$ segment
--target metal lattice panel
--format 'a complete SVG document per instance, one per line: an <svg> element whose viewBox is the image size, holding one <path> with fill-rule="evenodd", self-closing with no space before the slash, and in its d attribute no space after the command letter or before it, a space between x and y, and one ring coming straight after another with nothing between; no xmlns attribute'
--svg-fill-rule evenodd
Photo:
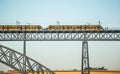
<svg viewBox="0 0 120 74"><path fill-rule="evenodd" d="M89 63L89 57L88 46L88 42L87 41L83 41L82 44L82 58L81 69L82 67L81 71L82 69L81 74L90 74Z"/></svg>
<svg viewBox="0 0 120 74"><path fill-rule="evenodd" d="M120 41L120 30L110 30L94 31L48 31L45 30L41 31L0 31L0 41L22 41L24 39L24 35L22 34L26 33L26 40L29 41L83 41L84 37L84 35L82 34L86 33L86 40L89 41Z"/></svg>
<svg viewBox="0 0 120 74"><path fill-rule="evenodd" d="M0 62L1 62L6 65L7 65L12 68L21 73L25 72L24 71L23 66L23 63L24 65L23 60L25 56L22 54L16 51L2 45L0 45ZM40 74L53 74L55 73L43 65L32 59L28 57L26 57L26 70L27 72L31 72L33 74L37 74L35 73Z"/></svg>

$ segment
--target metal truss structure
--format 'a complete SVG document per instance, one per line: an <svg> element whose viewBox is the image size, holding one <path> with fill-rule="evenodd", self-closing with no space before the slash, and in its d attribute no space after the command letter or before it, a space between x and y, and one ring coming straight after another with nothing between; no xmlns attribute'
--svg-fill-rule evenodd
<svg viewBox="0 0 120 74"><path fill-rule="evenodd" d="M89 41L120 41L120 30L105 30L95 31L97 30L93 31L53 31L44 30L40 31L0 31L0 41L23 41L24 39L24 35L22 34L26 33L26 41L83 41L84 37L84 33L86 33L86 40Z"/></svg>
<svg viewBox="0 0 120 74"><path fill-rule="evenodd" d="M89 56L88 47L88 43L85 39L82 43L82 57L81 70L82 68L81 74L90 74L89 63Z"/></svg>
<svg viewBox="0 0 120 74"><path fill-rule="evenodd" d="M68 31L70 30L63 31L59 30L61 31L44 30L39 30L41 31L0 31L0 41L83 41L82 46L82 67L81 65L82 69L80 70L82 70L81 74L90 74L89 63L88 45L88 42L86 41L120 41L120 30L95 30L87 31L89 30L85 31L86 30L78 31ZM24 55L21 54L15 51L3 46L0 46L0 55L1 53L0 58L1 59L0 62L1 62L13 68L18 71L24 71L22 66L21 64L25 64L22 62ZM34 74L34 70L35 71L39 74L40 71L43 74L45 74L43 68L51 74L53 74L53 72L49 70L49 69L42 65L37 62L34 61L34 60L27 57L25 58L26 60L26 66L28 70L32 71L33 74ZM3 52L3 48L6 48L5 52L4 50ZM32 69L36 67L36 70ZM22 73L25 74L24 72ZM16 66L17 64L17 68Z"/></svg>
<svg viewBox="0 0 120 74"><path fill-rule="evenodd" d="M23 65L24 67L23 63L24 64L23 61L23 60L25 56L22 54L14 50L9 48L2 45L0 45L0 62L1 62L6 65L10 67L23 74L24 74L24 73ZM27 73L26 74L30 72L30 73L35 74L53 74L55 73L43 65L32 59L26 56L26 68L27 72L26 70Z"/></svg>

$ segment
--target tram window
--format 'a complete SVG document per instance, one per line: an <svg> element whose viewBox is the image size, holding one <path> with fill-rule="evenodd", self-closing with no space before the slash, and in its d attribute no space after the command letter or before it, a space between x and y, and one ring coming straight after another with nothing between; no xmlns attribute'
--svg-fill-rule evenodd
<svg viewBox="0 0 120 74"><path fill-rule="evenodd" d="M2 29L2 26L0 26L0 29Z"/></svg>
<svg viewBox="0 0 120 74"><path fill-rule="evenodd" d="M17 27L13 26L13 30L17 29L15 28Z"/></svg>

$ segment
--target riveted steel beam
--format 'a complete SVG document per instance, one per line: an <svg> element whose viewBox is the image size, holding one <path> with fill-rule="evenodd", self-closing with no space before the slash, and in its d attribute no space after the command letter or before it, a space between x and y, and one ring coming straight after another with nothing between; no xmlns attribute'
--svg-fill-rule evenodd
<svg viewBox="0 0 120 74"><path fill-rule="evenodd" d="M86 40L89 41L120 41L120 30L105 30L95 31L97 30L93 31L53 31L44 30L40 31L0 31L0 41L23 41L24 39L24 33L26 33L26 41L83 41L84 37L84 35L82 34L86 33Z"/></svg>

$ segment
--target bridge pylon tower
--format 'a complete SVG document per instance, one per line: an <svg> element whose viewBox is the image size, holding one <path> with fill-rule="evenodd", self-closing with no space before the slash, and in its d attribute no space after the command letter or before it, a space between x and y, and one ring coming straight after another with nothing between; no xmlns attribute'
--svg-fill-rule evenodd
<svg viewBox="0 0 120 74"><path fill-rule="evenodd" d="M82 56L81 69L81 74L90 74L89 61L89 55L88 46L88 42L86 40L86 32L84 35L84 39L82 43Z"/></svg>

